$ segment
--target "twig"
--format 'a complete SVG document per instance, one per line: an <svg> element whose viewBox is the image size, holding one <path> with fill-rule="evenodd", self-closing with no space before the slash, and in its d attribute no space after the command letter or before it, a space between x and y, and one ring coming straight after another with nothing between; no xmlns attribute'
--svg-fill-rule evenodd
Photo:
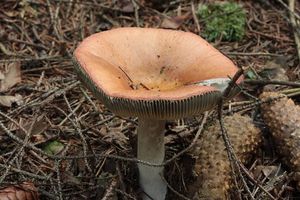
<svg viewBox="0 0 300 200"><path fill-rule="evenodd" d="M64 39L62 37L59 33L57 27L57 20L56 13L54 13L51 7L51 4L49 0L46 0L47 4L50 17L51 23L53 27L54 32L57 38L57 39L62 40ZM62 1L58 1L60 5L61 2ZM59 8L57 11L57 16L58 14Z"/></svg>
<svg viewBox="0 0 300 200"><path fill-rule="evenodd" d="M131 0L132 4L133 4L135 16L136 26L139 27L140 27L139 16L139 10L138 12L139 8L139 5L135 2L139 0Z"/></svg>
<svg viewBox="0 0 300 200"><path fill-rule="evenodd" d="M123 177L120 167L120 162L116 162L116 169L119 181L120 187L121 190L125 192L126 190L125 183L124 185ZM122 197L125 199L123 200L127 200L127 196Z"/></svg>
<svg viewBox="0 0 300 200"><path fill-rule="evenodd" d="M12 114L22 110L26 108L36 106L36 105L40 106L44 104L48 103L54 100L55 98L60 96L66 92L77 86L81 82L77 81L72 81L69 83L63 88L62 89L56 88L47 92L46 93L31 101L26 104L21 106L16 109L12 110L9 114Z"/></svg>
<svg viewBox="0 0 300 200"><path fill-rule="evenodd" d="M54 109L55 108L63 114L64 114L66 118L68 118L71 123L79 135L82 141L83 151L84 156L88 155L87 154L87 143L85 138L80 127L79 126L77 119L76 121L76 116L73 114L75 118L76 123L60 108L54 105ZM90 166L88 162L87 158L84 158L84 160L88 170L91 172L93 171ZM71 106L70 106L68 101L65 96L64 94L64 98L67 103L68 106L71 111L71 113L75 113L72 110Z"/></svg>
<svg viewBox="0 0 300 200"><path fill-rule="evenodd" d="M50 60L48 61L52 60L56 60L54 61L61 60L71 60L70 58L58 56L46 56L40 57L34 58L36 57L31 57L31 58L24 55L12 55L15 57L24 57L24 58L8 59L4 59L0 60L0 63L12 62L27 61L35 61ZM1 44L0 42L0 46L1 48Z"/></svg>
<svg viewBox="0 0 300 200"><path fill-rule="evenodd" d="M0 41L0 49L5 55L10 56L20 56L22 55L18 55L6 49L6 48Z"/></svg>
<svg viewBox="0 0 300 200"><path fill-rule="evenodd" d="M115 196L116 198L115 189L117 187L117 183L118 183L116 179L117 178L113 178L110 184L101 200L109 200L114 199Z"/></svg>
<svg viewBox="0 0 300 200"><path fill-rule="evenodd" d="M246 174L249 179L253 182L268 195L271 199L276 199L267 191L252 177L244 166L239 160L236 155L230 141L225 128L222 116L223 108L223 103L224 99L223 98L226 97L234 86L236 82L243 72L240 69L235 75L232 79L225 91L223 96L220 101L218 111L218 116L220 124L222 135L227 151L229 158L229 160L234 162L235 166L239 173L239 177L240 177L246 189L248 194L250 195L251 199L255 199L246 183L242 174L242 171ZM234 169L234 166L231 167Z"/></svg>
<svg viewBox="0 0 300 200"><path fill-rule="evenodd" d="M273 200L277 199L271 195L260 183L253 178L253 177L248 171L243 164L239 161L238 162L242 170L250 180L251 181L258 187L266 194L267 194L267 196Z"/></svg>
<svg viewBox="0 0 300 200"><path fill-rule="evenodd" d="M41 44L37 44L26 41L18 40L20 39L9 38L10 41L21 43L35 47L43 49L47 51L50 50L48 48Z"/></svg>
<svg viewBox="0 0 300 200"><path fill-rule="evenodd" d="M94 8L96 7L101 8L107 10L119 12L124 13L122 12L126 12L124 10L116 8L112 8L111 6L107 6L103 4L89 2L83 1L76 1L75 5L76 4L79 4L87 6ZM52 1L66 3L70 3L74 0L54 0ZM29 0L27 1L31 1L33 0Z"/></svg>
<svg viewBox="0 0 300 200"><path fill-rule="evenodd" d="M299 26L297 26L296 17L294 10L295 10L295 2L294 0L290 0L288 1L289 5L289 9L290 19L294 32L294 37L297 48L298 58L300 61L300 35L298 31L296 30L299 29ZM298 19L300 20L299 17Z"/></svg>
<svg viewBox="0 0 300 200"><path fill-rule="evenodd" d="M292 42L294 41L288 38L281 37L271 34L269 34L261 32L255 30L251 30L250 32L260 35L264 37L276 40L288 42Z"/></svg>
<svg viewBox="0 0 300 200"><path fill-rule="evenodd" d="M29 73L33 72L42 71L50 70L59 68L60 69L67 69L72 67L73 69L73 64L65 64L67 65L63 65L49 66L36 68L23 70L22 71L23 75L25 73Z"/></svg>
<svg viewBox="0 0 300 200"><path fill-rule="evenodd" d="M253 80L247 79L243 81L245 82L244 83L255 85L265 85L272 84L279 85L283 85L295 87L300 87L300 82L283 81L277 80L263 80L265 79L257 80Z"/></svg>
<svg viewBox="0 0 300 200"><path fill-rule="evenodd" d="M264 56L279 57L283 55L281 55L272 53L260 52L222 52L226 55L235 56Z"/></svg>
<svg viewBox="0 0 300 200"><path fill-rule="evenodd" d="M78 104L77 107L76 107L73 109L72 110L68 115L68 116L63 119L58 125L58 126L62 126L68 119L70 119L71 116L74 115L75 112L81 107L83 102L85 101L81 99ZM65 96L64 94L64 98L67 98Z"/></svg>
<svg viewBox="0 0 300 200"><path fill-rule="evenodd" d="M194 22L195 22L197 29L197 30L200 35L201 30L198 18L197 17L195 11L194 1L191 1L191 8Z"/></svg>
<svg viewBox="0 0 300 200"><path fill-rule="evenodd" d="M119 66L118 67L125 75L132 84L133 82L129 75Z"/></svg>
<svg viewBox="0 0 300 200"><path fill-rule="evenodd" d="M2 183L5 178L8 174L13 163L23 151L25 147L28 142L30 137L33 124L33 122L30 128L30 130L26 135L22 145L21 146L18 151L12 159L8 162L8 166L7 166L5 171L1 177L0 178L0 184Z"/></svg>
<svg viewBox="0 0 300 200"><path fill-rule="evenodd" d="M246 190L252 200L255 200L242 174L240 167L238 163L238 159L233 148L230 140L227 134L227 132L224 125L223 116L223 103L226 97L230 94L231 90L235 87L237 81L243 73L243 69L240 69L234 76L230 82L229 82L228 86L225 90L221 99L220 100L218 107L218 117L220 125L223 140L225 144L225 146L227 150L227 154L230 161L230 164L234 178L235 183L236 187L238 187L237 180L237 176L235 173L235 168L238 172L238 175L240 179L241 179ZM241 196L238 197L241 199Z"/></svg>
<svg viewBox="0 0 300 200"><path fill-rule="evenodd" d="M12 167L10 167L10 170L15 172L18 173L22 174L29 177L36 179L44 180L48 180L50 178L42 176L35 174L37 173L32 173L22 170ZM7 167L8 166L0 163L0 167L6 169Z"/></svg>
<svg viewBox="0 0 300 200"><path fill-rule="evenodd" d="M293 11L295 10L290 10L292 9L281 0L277 0L281 5L290 11L293 16L294 14L294 18L295 17L299 20L300 20L300 16L298 14Z"/></svg>
<svg viewBox="0 0 300 200"><path fill-rule="evenodd" d="M57 178L58 192L59 196L58 197L59 200L63 200L64 198L63 199L62 186L61 182L60 167L59 169L60 163L62 161L58 160L55 160L55 169Z"/></svg>
<svg viewBox="0 0 300 200"><path fill-rule="evenodd" d="M179 197L185 200L191 200L191 199L186 197L186 196L183 195L178 192L172 187L171 186L167 181L161 173L161 177L163 181L164 183L165 181L165 183L169 189L170 190Z"/></svg>
<svg viewBox="0 0 300 200"><path fill-rule="evenodd" d="M123 195L123 197L125 197L129 198L133 200L138 200L136 198L127 193L126 193L123 191L119 189L115 189L115 191Z"/></svg>
<svg viewBox="0 0 300 200"><path fill-rule="evenodd" d="M70 0L67 8L66 17L69 17L71 10L71 9L73 5L73 0ZM62 2L61 0L60 2Z"/></svg>
<svg viewBox="0 0 300 200"><path fill-rule="evenodd" d="M0 119L0 128L12 139L18 143L22 145L24 144L24 141L20 138L12 133L3 123ZM44 155L51 158L53 156L51 155L46 153L40 149L39 149L32 144L32 143L29 142L24 145L24 146ZM15 124L27 135L29 134L27 130L14 120L10 117L8 116L4 113L0 111L0 115L8 119Z"/></svg>

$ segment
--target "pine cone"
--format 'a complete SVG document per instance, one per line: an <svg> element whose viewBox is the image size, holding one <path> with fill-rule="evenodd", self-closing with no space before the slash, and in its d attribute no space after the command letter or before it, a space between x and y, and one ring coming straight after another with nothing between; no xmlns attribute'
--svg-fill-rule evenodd
<svg viewBox="0 0 300 200"><path fill-rule="evenodd" d="M197 158L195 166L195 170L198 176L196 181L190 188L190 193L193 194L192 198L196 200L198 199L213 200L223 200L229 198L229 189L231 189L233 185L231 174L230 162L228 158L225 146L221 134L219 123L217 122L204 131L203 136L198 142L193 153ZM238 157L244 164L250 159L251 155L258 147L261 141L260 130L253 125L251 118L237 114L232 115L234 116L225 117L224 122L229 138Z"/></svg>
<svg viewBox="0 0 300 200"><path fill-rule="evenodd" d="M268 126L275 141L276 145L276 150L282 157L283 162L288 166L296 173L294 178L297 182L297 186L300 190L300 106L295 105L295 103L290 99L284 97L277 100L267 103L261 105L262 113L265 122ZM282 95L277 93L271 92L266 92L260 95L261 100L265 100L269 98L273 98Z"/></svg>
<svg viewBox="0 0 300 200"><path fill-rule="evenodd" d="M37 190L33 183L27 182L25 182L19 185L10 186L3 189L0 189L0 200L39 200Z"/></svg>

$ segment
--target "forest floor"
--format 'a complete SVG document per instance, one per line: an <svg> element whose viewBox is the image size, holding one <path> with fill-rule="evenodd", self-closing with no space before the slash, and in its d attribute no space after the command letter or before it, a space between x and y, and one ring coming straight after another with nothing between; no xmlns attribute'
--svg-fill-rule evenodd
<svg viewBox="0 0 300 200"><path fill-rule="evenodd" d="M154 2L156 1L116 0L6 0L0 2L0 80L2 79L0 86L0 188L25 182L32 182L38 190L41 199L114 199L108 194L115 193L119 199L137 199L141 192L139 188L136 162L125 158L136 158L136 131L137 119L117 117L103 106L78 80L74 71L71 56L74 50L84 38L94 33L118 27L142 27L165 28L188 31L200 35L205 27L202 20L197 19L196 12L200 1L179 0ZM239 1L246 11L247 21L245 34L242 40L235 42L225 42L219 39L211 44L228 56L240 67L246 69L245 75L250 78L263 71L271 74L273 69L283 69L291 82L300 80L300 68L293 28L290 22L288 9L278 0ZM270 191L276 199L288 199L297 198L297 191L294 183L290 180L288 168L282 165L274 147L266 142L257 153L248 168L252 174L254 166L261 166L267 173L271 170L281 171L276 176L280 177ZM168 122L166 136L166 158L170 158L187 147L194 137L202 117L195 118ZM194 160L188 152L168 164L165 177L170 186L183 196L188 196L187 186L194 181L192 171ZM242 108L238 102L255 100L241 94L232 101L232 107L238 109L240 113L252 116L260 128L266 129L258 117L258 106ZM263 89L262 85L244 85L246 92L257 97ZM178 195L170 191L168 199L181 199ZM270 87L272 91L286 89L288 86ZM295 12L300 13L300 5L297 1ZM291 97L299 103L299 95ZM205 0L201 4L207 4L214 1Z"/></svg>

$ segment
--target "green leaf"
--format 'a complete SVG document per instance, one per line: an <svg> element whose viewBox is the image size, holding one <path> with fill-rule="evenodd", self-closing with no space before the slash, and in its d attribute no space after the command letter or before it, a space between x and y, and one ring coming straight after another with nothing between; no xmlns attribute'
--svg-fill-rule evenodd
<svg viewBox="0 0 300 200"><path fill-rule="evenodd" d="M61 151L64 147L64 146L61 142L54 140L55 141L51 141L46 144L43 148L43 152L44 151L49 154L54 155L55 155Z"/></svg>
<svg viewBox="0 0 300 200"><path fill-rule="evenodd" d="M257 77L255 73L254 74L253 70L250 69L250 71L249 69L246 73L246 77L247 77L252 80L257 79Z"/></svg>

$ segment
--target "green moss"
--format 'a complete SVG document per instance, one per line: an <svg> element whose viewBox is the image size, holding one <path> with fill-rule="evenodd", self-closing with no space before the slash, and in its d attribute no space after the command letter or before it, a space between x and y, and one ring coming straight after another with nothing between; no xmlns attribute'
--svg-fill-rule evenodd
<svg viewBox="0 0 300 200"><path fill-rule="evenodd" d="M227 2L225 3L217 3L205 5L200 5L198 9L197 13L200 19L200 21L204 22L205 26L205 31L204 29L203 35L206 39L210 41L214 41L221 38L224 41L237 41L242 39L245 33L246 14L242 6L236 3L232 2Z"/></svg>

